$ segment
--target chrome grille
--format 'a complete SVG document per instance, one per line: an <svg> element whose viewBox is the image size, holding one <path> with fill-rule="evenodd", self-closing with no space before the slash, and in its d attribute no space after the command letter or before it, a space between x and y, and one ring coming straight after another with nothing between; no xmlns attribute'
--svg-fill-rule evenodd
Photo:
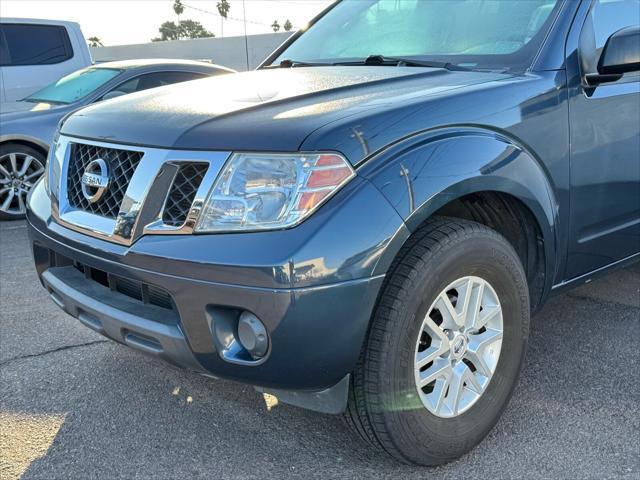
<svg viewBox="0 0 640 480"><path fill-rule="evenodd" d="M72 143L71 146L67 179L67 190L68 202L72 207L108 218L115 219L118 215L123 200L131 178L143 155L141 152L102 147L77 143ZM82 193L81 180L88 163L99 158L103 159L108 164L109 178L109 184L105 193L96 203L89 202Z"/></svg>
<svg viewBox="0 0 640 480"><path fill-rule="evenodd" d="M206 195L232 152L223 151L177 150L162 148L101 142L60 135L56 147L49 159L49 186L52 198L57 207L51 212L55 221L65 227L102 240L123 245L131 245L143 235L169 235L193 233L198 216L206 199ZM97 178L104 184L104 171L108 170L110 184L99 193L100 188L84 187L88 195L95 193L96 200L91 205L82 193L82 177L86 168L95 175L86 177L88 185ZM105 164L93 161L102 158Z"/></svg>
<svg viewBox="0 0 640 480"><path fill-rule="evenodd" d="M198 189L203 180L208 168L208 163L188 163L181 164L167 197L162 217L164 224L175 227L181 227L185 222L194 200Z"/></svg>

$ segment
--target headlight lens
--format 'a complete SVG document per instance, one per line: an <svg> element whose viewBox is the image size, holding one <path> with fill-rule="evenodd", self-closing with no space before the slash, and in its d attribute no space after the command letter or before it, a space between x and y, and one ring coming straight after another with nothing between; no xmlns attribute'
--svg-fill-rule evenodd
<svg viewBox="0 0 640 480"><path fill-rule="evenodd" d="M211 232L279 229L293 226L307 217L346 183L355 176L353 168L342 156L333 153L313 154L261 154L239 153L233 155L226 164L216 181L203 208L196 228L196 232Z"/></svg>

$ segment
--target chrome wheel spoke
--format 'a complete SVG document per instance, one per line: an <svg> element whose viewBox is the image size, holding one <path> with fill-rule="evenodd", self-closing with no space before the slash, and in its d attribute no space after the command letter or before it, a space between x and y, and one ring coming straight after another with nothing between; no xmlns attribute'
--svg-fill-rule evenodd
<svg viewBox="0 0 640 480"><path fill-rule="evenodd" d="M502 331L494 330L487 330L481 334L473 335L470 336L469 345L469 351L475 351L480 352L487 348L487 347L495 342L502 340Z"/></svg>
<svg viewBox="0 0 640 480"><path fill-rule="evenodd" d="M17 157L15 153L10 153L9 156L11 166L11 170L12 174L16 175L19 171L17 165Z"/></svg>
<svg viewBox="0 0 640 480"><path fill-rule="evenodd" d="M416 367L420 369L432 362L441 355L441 349L436 347L430 347L424 351L419 353L416 360Z"/></svg>
<svg viewBox="0 0 640 480"><path fill-rule="evenodd" d="M479 318L480 314L481 305L485 286L483 282L479 284L475 284L470 290L470 296L471 298L469 307L466 312L465 321L465 326L468 328L475 328Z"/></svg>
<svg viewBox="0 0 640 480"><path fill-rule="evenodd" d="M8 209L14 198L15 194L13 190L14 189L8 189L9 191L5 199L0 207L0 210L7 212L8 212Z"/></svg>
<svg viewBox="0 0 640 480"><path fill-rule="evenodd" d="M460 316L456 311L453 305L446 292L441 293L441 294L436 302L436 307L442 316L443 320L441 325L443 329L454 330L460 327L461 320Z"/></svg>
<svg viewBox="0 0 640 480"><path fill-rule="evenodd" d="M496 368L502 342L503 326L502 310L497 295L489 283L478 277L464 277L451 284L436 297L423 322L416 348L414 367L416 383L419 395L425 407L432 413L441 417L451 417L459 415L469 409L483 394Z"/></svg>
<svg viewBox="0 0 640 480"><path fill-rule="evenodd" d="M18 175L20 177L24 176L31 165L35 158L31 156L27 155L26 155L23 162L21 169L19 170Z"/></svg>
<svg viewBox="0 0 640 480"><path fill-rule="evenodd" d="M449 386L449 382L447 378L442 378L437 380L434 386L430 399L431 405L433 410L437 412L441 411L444 403L445 396L448 390Z"/></svg>
<svg viewBox="0 0 640 480"><path fill-rule="evenodd" d="M0 166L0 173L5 179L9 180L11 178L11 174L1 163Z"/></svg>
<svg viewBox="0 0 640 480"><path fill-rule="evenodd" d="M22 213L26 212L25 197L25 192L23 191L19 191L17 195L18 199L19 208L18 212Z"/></svg>
<svg viewBox="0 0 640 480"><path fill-rule="evenodd" d="M447 353L450 347L449 340L443 330L429 317L427 317L424 322L422 327L421 334L425 333L431 338L431 344L426 350L417 352L416 365L418 369L421 369L429 363L446 353Z"/></svg>
<svg viewBox="0 0 640 480"><path fill-rule="evenodd" d="M44 168L40 166L37 170L25 176L24 179L25 182L29 181L33 179L38 179L44 172Z"/></svg>
<svg viewBox="0 0 640 480"><path fill-rule="evenodd" d="M491 306L485 306L482 311L478 315L473 323L472 328L476 331L478 331L489 324L489 323L501 313L501 307L498 305L493 305Z"/></svg>
<svg viewBox="0 0 640 480"><path fill-rule="evenodd" d="M451 367L450 363L445 359L439 359L433 363L433 365L423 372L421 372L420 379L420 387L426 386L438 379L443 378L448 380L451 376Z"/></svg>
<svg viewBox="0 0 640 480"><path fill-rule="evenodd" d="M465 372L469 368L463 364L459 364L462 366L457 366L453 369L448 391L444 400L449 411L454 415L458 414L458 409L464 386Z"/></svg>
<svg viewBox="0 0 640 480"><path fill-rule="evenodd" d="M491 367L487 361L486 349L495 343L502 340L502 332L492 330L488 330L481 334L470 336L470 340L467 352L465 356L474 366L480 374L486 377L490 377L492 373ZM488 353L492 355L493 351Z"/></svg>

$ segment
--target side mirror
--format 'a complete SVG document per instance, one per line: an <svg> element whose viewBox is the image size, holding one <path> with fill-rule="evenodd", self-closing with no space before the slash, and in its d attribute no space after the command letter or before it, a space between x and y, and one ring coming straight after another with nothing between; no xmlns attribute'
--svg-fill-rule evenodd
<svg viewBox="0 0 640 480"><path fill-rule="evenodd" d="M616 81L622 78L623 74L629 72L640 71L640 26L630 26L617 31L609 37L602 51L598 65L598 73L585 75L588 85L596 85L600 83L611 82Z"/></svg>
<svg viewBox="0 0 640 480"><path fill-rule="evenodd" d="M102 100L107 100L119 97L125 95L126 95L126 93L121 91L115 90L114 90L105 94L101 99Z"/></svg>

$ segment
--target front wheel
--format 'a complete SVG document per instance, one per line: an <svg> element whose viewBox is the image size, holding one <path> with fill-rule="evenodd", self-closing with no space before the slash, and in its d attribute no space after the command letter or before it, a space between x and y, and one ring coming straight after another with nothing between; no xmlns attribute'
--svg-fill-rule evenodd
<svg viewBox="0 0 640 480"><path fill-rule="evenodd" d="M28 146L17 144L6 144L0 146L0 220L16 220L24 217L26 210L26 198L31 188L44 173L45 167L45 157L38 151Z"/></svg>
<svg viewBox="0 0 640 480"><path fill-rule="evenodd" d="M370 331L353 378L347 420L368 442L382 449L402 462L426 465L437 465L456 459L477 445L497 422L515 387L524 357L529 325L529 300L526 278L521 262L510 244L498 233L480 224L462 220L442 218L429 222L413 236L400 254L388 277L372 321Z"/></svg>

